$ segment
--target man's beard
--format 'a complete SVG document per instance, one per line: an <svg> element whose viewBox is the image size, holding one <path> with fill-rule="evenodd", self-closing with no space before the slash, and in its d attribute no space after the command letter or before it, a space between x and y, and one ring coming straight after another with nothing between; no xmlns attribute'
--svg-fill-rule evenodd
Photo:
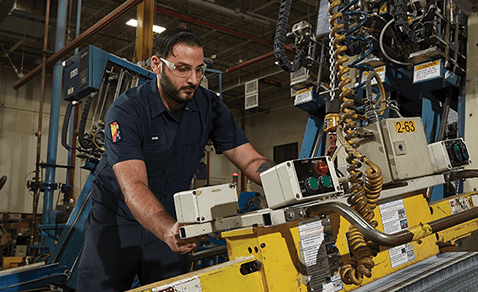
<svg viewBox="0 0 478 292"><path fill-rule="evenodd" d="M197 86L184 86L177 89L168 76L164 73L164 68L160 78L160 83L161 87L166 95L174 101L179 104L184 104L188 102L192 99L193 95L197 88ZM194 90L193 94L189 96L186 96L186 98L181 98L179 94L181 90L190 90L190 89Z"/></svg>

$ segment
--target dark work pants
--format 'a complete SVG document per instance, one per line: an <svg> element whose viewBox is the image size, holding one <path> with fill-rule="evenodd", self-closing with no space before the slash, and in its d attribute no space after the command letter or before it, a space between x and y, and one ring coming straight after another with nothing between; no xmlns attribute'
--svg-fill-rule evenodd
<svg viewBox="0 0 478 292"><path fill-rule="evenodd" d="M85 223L84 232L85 240L79 266L77 291L81 292L102 291L123 291L131 288L135 275L138 275L141 285L149 284L187 272L186 264L180 260L178 255L170 250L169 246L145 229L137 221L131 221L117 215L100 204L95 203Z"/></svg>

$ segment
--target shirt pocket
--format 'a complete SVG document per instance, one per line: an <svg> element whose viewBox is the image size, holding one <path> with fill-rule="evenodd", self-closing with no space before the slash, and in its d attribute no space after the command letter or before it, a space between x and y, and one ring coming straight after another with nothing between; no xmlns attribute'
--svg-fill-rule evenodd
<svg viewBox="0 0 478 292"><path fill-rule="evenodd" d="M147 136L143 149L145 153L155 153L162 152L166 150L167 150L167 143L166 136L164 135L157 134L153 134Z"/></svg>

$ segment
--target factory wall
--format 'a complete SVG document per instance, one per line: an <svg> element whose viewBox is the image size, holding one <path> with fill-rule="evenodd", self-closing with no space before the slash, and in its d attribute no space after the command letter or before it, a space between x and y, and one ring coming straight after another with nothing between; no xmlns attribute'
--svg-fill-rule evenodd
<svg viewBox="0 0 478 292"><path fill-rule="evenodd" d="M287 88L284 95L266 103L262 103L259 96L259 110L251 110L245 113L246 125L245 129L248 137L254 147L272 162L274 157L273 148L276 146L297 142L299 155L308 118L308 113L293 106L294 100L288 96L290 90ZM264 193L260 186L253 184L253 191Z"/></svg>
<svg viewBox="0 0 478 292"><path fill-rule="evenodd" d="M26 182L34 177L37 149L37 139L36 134L38 130L40 100L41 76L36 77L18 90L14 90L12 86L18 79L12 67L0 64L0 177L6 174L8 178L5 185L0 191L0 212L31 213L33 208L33 196L26 186ZM50 116L52 79L51 74L47 74L45 86L46 90L43 107L42 124L41 162L46 163L46 158L48 143L48 132ZM77 159L75 172L74 197L77 197L90 171L80 169L81 161ZM60 134L58 133L57 165L67 165L67 151L61 146ZM66 169L59 167L56 171L56 183L66 183ZM62 125L67 103L62 100L60 111L60 130ZM37 212L42 213L43 199L41 194ZM56 202L59 192L55 191L54 202ZM44 169L41 175L45 176Z"/></svg>

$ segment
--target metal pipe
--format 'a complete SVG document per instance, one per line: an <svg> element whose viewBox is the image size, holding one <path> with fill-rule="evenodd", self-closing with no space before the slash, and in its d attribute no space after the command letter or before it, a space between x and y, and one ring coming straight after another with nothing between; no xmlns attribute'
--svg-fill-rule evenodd
<svg viewBox="0 0 478 292"><path fill-rule="evenodd" d="M307 211L307 215L324 215L334 213L338 213L358 229L367 239L383 246L391 247L396 246L413 241L418 241L429 235L462 223L472 219L478 218L478 207L477 207L452 215L433 221L427 224L421 224L393 234L386 234L373 228L370 224L361 217L359 213L350 207L343 203L337 202L331 202L310 207Z"/></svg>
<svg viewBox="0 0 478 292"><path fill-rule="evenodd" d="M44 46L43 44L43 55L42 57L43 61L41 65L41 89L39 111L39 119L37 137L37 152L36 156L35 179L35 184L38 184L40 180L40 167L41 145L42 116L43 112L43 104L45 92L46 65L46 53L48 46L48 31L49 27L50 7L50 0L47 0L46 6L45 21ZM34 193L33 203L32 220L32 234L30 240L30 244L33 245L34 244L34 240L36 228L36 220L39 195L40 188L35 188Z"/></svg>
<svg viewBox="0 0 478 292"><path fill-rule="evenodd" d="M54 68L52 86L52 97L50 109L49 131L48 135L47 156L47 164L51 166L46 167L46 174L44 183L41 184L44 191L43 200L42 224L54 224L56 220L54 212L51 212L55 209L54 202L54 193L57 188L56 177L56 166L55 168L57 156L60 108L62 76L63 69L60 61L57 61ZM57 52L63 48L65 43L67 8L67 0L58 0L57 18L56 35L55 52ZM51 252L55 244L54 240L52 240L47 236L41 246L48 247L50 252ZM50 235L54 235L55 230L46 230Z"/></svg>
<svg viewBox="0 0 478 292"><path fill-rule="evenodd" d="M245 62L235 66L226 69L226 73L228 73L236 71L240 69L242 69L247 66L255 64L270 57L274 56L274 51L272 51L270 52L265 54ZM285 46L285 49L288 50L292 50L292 44Z"/></svg>
<svg viewBox="0 0 478 292"><path fill-rule="evenodd" d="M68 195L68 202L64 202L65 207L73 197L74 179L76 152L76 138L74 134L75 129L77 128L78 120L79 107L74 105L74 111L72 114L70 121L70 132L69 139L71 147L68 151L68 165L73 167L67 170L66 179L67 184L70 188ZM75 39L79 37L81 30L81 14L82 0L77 0L77 12L76 35ZM75 49L75 55L79 53L79 49L77 46Z"/></svg>
<svg viewBox="0 0 478 292"><path fill-rule="evenodd" d="M274 56L274 52L272 51L270 52L265 54L250 60L235 66L226 69L226 73L228 73L236 71L250 65L252 65L271 57Z"/></svg>
<svg viewBox="0 0 478 292"><path fill-rule="evenodd" d="M78 38L80 34L81 30L81 14L82 0L78 0L77 3L77 16L76 33L76 38ZM77 46L75 49L75 55L79 52L79 48Z"/></svg>
<svg viewBox="0 0 478 292"><path fill-rule="evenodd" d="M253 36L240 32L221 26L211 23L195 18L175 12L161 7L156 7L155 9L157 13L173 17L201 26L214 29L230 35L249 40L253 41L257 43L265 45L272 48L272 43L263 39Z"/></svg>
<svg viewBox="0 0 478 292"><path fill-rule="evenodd" d="M74 40L69 44L46 60L46 68L51 66L79 45L110 24L115 20L133 8L139 3L144 0L128 0L114 10ZM37 75L38 75L43 65L39 65L27 74L21 79L17 81L13 84L13 89L18 89Z"/></svg>
<svg viewBox="0 0 478 292"><path fill-rule="evenodd" d="M445 101L442 107L441 123L440 124L437 140L435 141L440 141L444 139L445 137L445 133L448 122L448 118L450 109L450 105L452 97L453 91L453 87L450 86L448 90L447 97L446 95Z"/></svg>

